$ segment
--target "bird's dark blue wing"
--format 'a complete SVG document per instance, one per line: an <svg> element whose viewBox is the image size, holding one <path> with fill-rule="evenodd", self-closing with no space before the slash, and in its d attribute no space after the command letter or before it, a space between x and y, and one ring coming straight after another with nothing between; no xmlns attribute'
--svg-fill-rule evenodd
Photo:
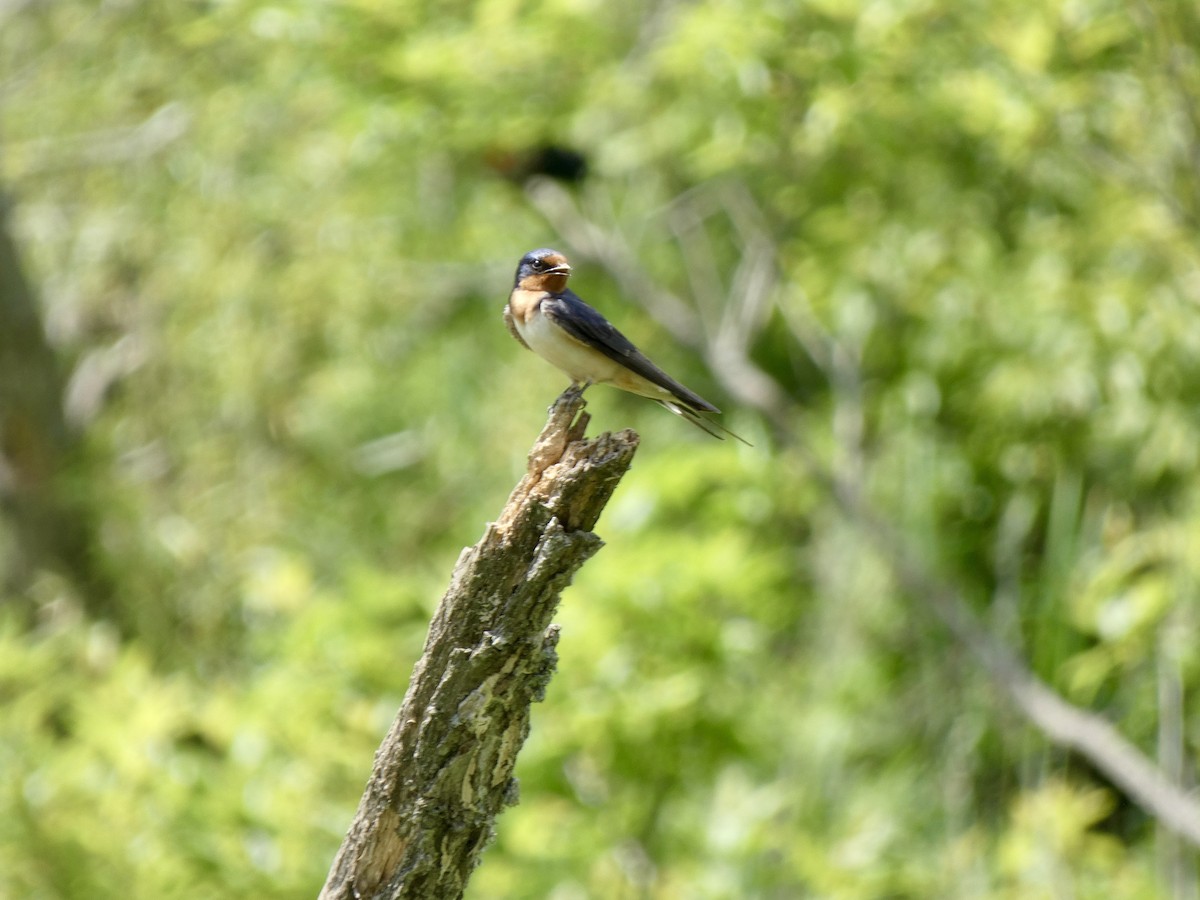
<svg viewBox="0 0 1200 900"><path fill-rule="evenodd" d="M589 306L569 289L559 294L551 295L542 301L541 310L554 323L576 339L600 351L606 356L674 395L680 402L696 410L708 412L720 412L717 408L672 378L660 369L643 354L622 334L598 312Z"/></svg>

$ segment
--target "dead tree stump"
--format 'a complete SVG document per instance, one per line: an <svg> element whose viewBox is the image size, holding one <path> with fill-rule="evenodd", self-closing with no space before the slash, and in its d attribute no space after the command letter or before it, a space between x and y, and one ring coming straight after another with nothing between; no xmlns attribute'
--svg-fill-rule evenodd
<svg viewBox="0 0 1200 900"><path fill-rule="evenodd" d="M568 390L552 406L547 424L529 455L528 472L514 490L498 520L488 526L480 542L462 553L432 621L422 656L416 665L402 707L375 757L374 768L351 827L332 865L320 900L460 897L494 830L494 820L504 806L516 803L517 785L513 773L517 756L529 732L530 703L542 699L556 664L557 626L550 624L561 594L575 573L603 544L591 530L631 461L639 440L632 430L583 439L588 417L581 396Z"/></svg>

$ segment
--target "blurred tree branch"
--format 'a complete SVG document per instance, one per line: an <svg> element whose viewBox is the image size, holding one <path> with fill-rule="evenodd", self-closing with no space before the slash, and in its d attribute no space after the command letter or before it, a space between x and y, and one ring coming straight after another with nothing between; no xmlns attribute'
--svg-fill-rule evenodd
<svg viewBox="0 0 1200 900"><path fill-rule="evenodd" d="M11 143L6 146L6 162L12 179L19 179L67 169L135 163L160 154L185 135L191 125L191 115L182 103L173 102L164 105L136 125L97 130L73 136L58 136Z"/></svg>
<svg viewBox="0 0 1200 900"><path fill-rule="evenodd" d="M639 440L631 430L584 440L587 418L580 395L567 391L552 406L549 420L529 455L528 472L511 495L501 515L476 546L463 552L436 612L401 709L379 751L359 809L327 878L322 899L459 897L493 833L494 820L504 806L517 802L514 763L528 733L530 704L541 699L555 666L558 629L549 622L572 575L603 543L591 530L631 461Z"/></svg>
<svg viewBox="0 0 1200 900"><path fill-rule="evenodd" d="M746 275L746 269L762 270L761 249L769 234L739 207L754 201L747 192L723 187L716 201L735 227L745 253L717 329L697 328L694 322L678 328L687 304L651 279L640 266L633 248L614 227L607 229L591 220L568 192L545 180L529 185L529 198L575 250L598 261L622 288L643 300L652 316L682 342L701 351L723 388L737 401L758 411L773 427L778 438L798 451L811 475L824 486L848 520L869 537L882 554L906 592L923 601L1023 715L1053 743L1075 750L1158 822L1191 843L1200 846L1200 802L1101 716L1067 702L1035 674L1017 654L984 624L961 593L933 573L870 504L859 488L864 481L858 438L861 433L857 350L807 322L788 321L796 339L836 388L835 423L843 456L837 471L823 462L804 438L805 413L776 380L753 361L749 352L765 319L762 312L774 279L761 273Z"/></svg>

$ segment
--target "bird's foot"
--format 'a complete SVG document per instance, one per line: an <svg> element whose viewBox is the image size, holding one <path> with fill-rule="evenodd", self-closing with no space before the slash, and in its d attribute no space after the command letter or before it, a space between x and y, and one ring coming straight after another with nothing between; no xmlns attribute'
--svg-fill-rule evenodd
<svg viewBox="0 0 1200 900"><path fill-rule="evenodd" d="M584 382L572 382L556 400L551 409L560 404L569 404L573 405L577 404L581 407L586 406L586 402L582 401L583 392L593 383L589 381Z"/></svg>
<svg viewBox="0 0 1200 900"><path fill-rule="evenodd" d="M563 397L572 399L573 400L581 398L584 392L593 383L590 381L574 382L564 391Z"/></svg>

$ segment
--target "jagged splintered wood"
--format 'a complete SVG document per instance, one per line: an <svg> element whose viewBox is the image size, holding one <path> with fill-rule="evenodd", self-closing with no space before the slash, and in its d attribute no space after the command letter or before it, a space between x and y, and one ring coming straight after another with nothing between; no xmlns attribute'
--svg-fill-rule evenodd
<svg viewBox="0 0 1200 900"><path fill-rule="evenodd" d="M401 709L376 755L370 780L320 896L324 900L460 897L493 832L494 820L503 807L517 802L517 785L513 775L517 755L529 733L530 703L542 699L556 664L557 627L550 621L572 576L603 544L591 530L631 461L639 440L632 430L583 439L588 419L581 396L569 391L558 398L530 455L527 474L513 491L501 515L475 547L464 550L433 619Z"/></svg>

